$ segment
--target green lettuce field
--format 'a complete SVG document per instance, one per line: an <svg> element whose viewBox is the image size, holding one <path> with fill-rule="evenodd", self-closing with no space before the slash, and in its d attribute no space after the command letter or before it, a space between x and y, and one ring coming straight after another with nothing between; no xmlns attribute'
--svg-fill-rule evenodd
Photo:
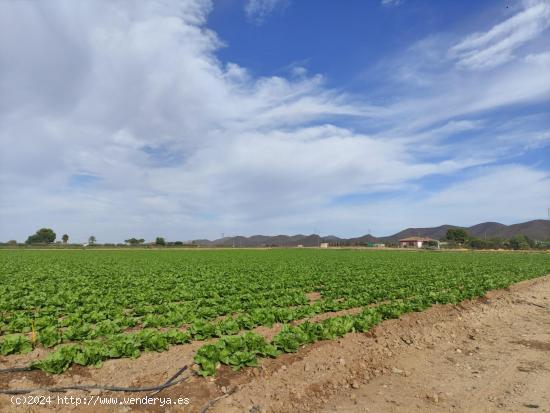
<svg viewBox="0 0 550 413"><path fill-rule="evenodd" d="M454 303L484 295L488 290L502 288L516 282L550 273L550 256L544 253L466 252L424 252L294 249L267 250L156 250L0 251L0 354L4 356L29 352L40 346L52 349L46 356L33 362L31 367L53 373L61 373L74 364L97 366L109 358L138 357L142 351L163 351L174 345L208 339L194 357L203 375L213 375L219 363L237 368L256 365L258 357L274 357L283 352L294 352L304 345L320 340L333 339L354 331L363 332L385 319L398 317L403 313L422 310L436 303ZM253 331L257 326L270 326L283 322L283 329L270 341ZM308 320L317 315L349 309L357 310L316 322Z"/></svg>

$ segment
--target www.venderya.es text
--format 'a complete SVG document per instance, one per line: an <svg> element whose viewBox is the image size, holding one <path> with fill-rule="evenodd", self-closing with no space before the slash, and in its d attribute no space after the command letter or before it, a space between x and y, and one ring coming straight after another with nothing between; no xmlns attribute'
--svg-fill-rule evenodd
<svg viewBox="0 0 550 413"><path fill-rule="evenodd" d="M152 405L164 407L165 406L184 406L190 404L190 398L186 397L179 397L175 398L169 397L116 397L96 395L84 396L34 396L13 396L9 399L13 405L24 406L36 405L47 406L91 406L114 405Z"/></svg>

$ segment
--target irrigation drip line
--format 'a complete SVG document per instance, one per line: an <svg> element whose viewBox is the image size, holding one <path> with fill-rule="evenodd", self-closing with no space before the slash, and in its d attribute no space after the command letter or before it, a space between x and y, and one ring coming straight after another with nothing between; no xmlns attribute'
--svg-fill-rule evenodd
<svg viewBox="0 0 550 413"><path fill-rule="evenodd" d="M13 395L22 394L27 394L36 391L59 392L64 392L70 390L83 390L87 391L92 390L102 390L116 392L154 392L153 395L164 389L180 383L190 378L194 373L178 380L176 380L181 374L187 370L189 366L187 365L183 367L174 375L161 385L149 387L126 387L112 386L90 385L78 385L58 387L44 387L30 388L8 389L0 389L0 394L9 394ZM27 371L25 370L16 370L19 371Z"/></svg>
<svg viewBox="0 0 550 413"><path fill-rule="evenodd" d="M186 365L165 382L162 386L166 386L153 391L150 395L150 396L154 395L158 393L165 388L178 383L174 383L175 380L186 370L187 370L188 366ZM193 375L196 375L196 372L193 372L193 373L179 381L177 382L180 383L186 380ZM195 365L195 363L194 362L191 366Z"/></svg>
<svg viewBox="0 0 550 413"><path fill-rule="evenodd" d="M18 372L29 371L33 370L33 368L28 366L24 367L16 367L4 369L0 369L0 374L3 373L9 373Z"/></svg>

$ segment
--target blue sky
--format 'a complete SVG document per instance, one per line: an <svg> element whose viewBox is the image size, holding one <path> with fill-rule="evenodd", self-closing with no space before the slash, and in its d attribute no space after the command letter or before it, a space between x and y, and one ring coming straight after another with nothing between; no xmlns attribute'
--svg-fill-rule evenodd
<svg viewBox="0 0 550 413"><path fill-rule="evenodd" d="M159 236L179 240L237 234L321 233L348 236L362 235L370 228L375 235L387 235L409 226L470 225L485 221L499 221L508 224L545 217L550 201L550 2L542 0L470 1L383 0L379 1L217 0L85 1L55 0L0 3L0 231L0 239L23 239L44 225L79 242L94 234L99 242L117 242L132 236L149 239Z"/></svg>
<svg viewBox="0 0 550 413"><path fill-rule="evenodd" d="M365 71L389 55L406 48L412 43L432 34L454 28L463 30L459 23L472 19L478 20L481 13L495 12L502 14L502 1L483 2L475 1L451 2L427 2L411 1L385 6L379 2L355 0L347 1L345 5L331 0L309 1L256 1L260 10L264 6L266 14L260 12L253 16L243 13L241 0L221 0L214 8L208 19L208 25L229 45L219 51L218 56L223 60L236 62L259 76L288 75L293 66L305 66L315 73L323 73L328 79L329 85L336 87L354 87L366 90Z"/></svg>

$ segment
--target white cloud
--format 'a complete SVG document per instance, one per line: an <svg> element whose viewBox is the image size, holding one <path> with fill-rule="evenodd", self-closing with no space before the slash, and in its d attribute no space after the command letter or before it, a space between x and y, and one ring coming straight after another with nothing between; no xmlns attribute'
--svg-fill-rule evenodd
<svg viewBox="0 0 550 413"><path fill-rule="evenodd" d="M543 216L550 193L550 173L524 166L514 164L483 168L477 171L477 176L451 186L427 199L421 203L423 207L436 211L452 211L454 220L463 224L477 220L485 221L499 219L505 222L511 222L531 219L538 216Z"/></svg>
<svg viewBox="0 0 550 413"><path fill-rule="evenodd" d="M382 0L381 2L382 6L397 6L401 4L402 2L402 0Z"/></svg>
<svg viewBox="0 0 550 413"><path fill-rule="evenodd" d="M525 39L520 48L518 44L508 50L511 57L506 65L492 65L488 63L483 70L464 70L464 66L457 64L457 59L468 59L486 50L493 50L491 44L500 42L508 34L516 38L514 30L523 33L518 21L530 21L532 26L542 27L542 20L546 23L550 9L550 3L532 2L526 4L525 8L487 32L466 36L466 40L457 40L453 33L435 34L416 42L405 51L392 58L387 58L378 65L377 70L368 74L383 85L383 94L394 98L385 106L389 129L384 132L394 135L417 135L415 129L428 130L449 121L459 118L483 116L500 109L538 104L550 100L550 62L548 58L549 30L529 31L533 36ZM488 60L498 61L497 57Z"/></svg>
<svg viewBox="0 0 550 413"><path fill-rule="evenodd" d="M550 3L544 0L534 2L530 2L528 7L510 18L496 25L486 32L475 33L468 36L450 49L450 53L461 66L473 69L492 67L508 62L514 58L514 51L539 35L550 26Z"/></svg>
<svg viewBox="0 0 550 413"><path fill-rule="evenodd" d="M307 74L307 70L305 67L301 66L292 66L290 70L292 75L297 76L299 77L304 76Z"/></svg>
<svg viewBox="0 0 550 413"><path fill-rule="evenodd" d="M240 65L219 61L216 54L223 41L204 26L211 4L200 0L162 0L146 2L56 2L0 2L0 188L0 239L17 238L21 240L41 226L53 226L59 233L68 232L74 240L85 240L92 232L101 241L119 241L128 236L151 238L159 234L171 239L218 236L220 232L236 233L313 231L313 227L343 235L358 235L366 224L382 234L431 219L431 224L452 214L476 220L474 209L468 217L442 200L454 194L425 196L414 213L402 208L406 191L417 192L415 181L437 174L452 174L493 161L494 139L474 146L452 141L456 134L481 131L492 123L479 113L499 106L542 101L550 95L548 62L544 51L532 50L504 71L464 80L456 71L426 72L425 64L411 68L412 78L425 78L426 82L412 87L401 77L409 93L398 101L375 105L362 98L331 89L320 75L310 74L299 66L288 76L255 77ZM389 196L389 201L364 205L341 205L337 200L350 195ZM526 185L524 195L539 206L543 193ZM509 195L493 195L481 200L487 208ZM531 184L539 172L525 167L520 173ZM82 174L98 178L84 184L74 178ZM443 55L446 48L439 44L430 51ZM387 82L398 97L401 86ZM539 143L543 135L528 131ZM519 126L511 125L507 133L518 132ZM455 193L467 191L456 185ZM519 218L528 215L512 210ZM417 62L424 56L416 51Z"/></svg>
<svg viewBox="0 0 550 413"><path fill-rule="evenodd" d="M550 51L547 52L531 54L530 54L525 57L526 62L530 63L534 63L542 66L546 68L550 65Z"/></svg>
<svg viewBox="0 0 550 413"><path fill-rule="evenodd" d="M508 224L525 221L544 216L549 195L550 173L520 165L506 164L495 167L481 167L468 174L465 179L440 190L426 191L420 187L406 186L399 197L386 197L345 204L322 204L315 208L306 206L291 215L272 215L262 219L262 225L270 229L272 234L280 232L291 233L298 227L310 232L316 229L323 234L335 234L364 235L369 227L375 235L390 235L408 227L426 227L447 224L467 226L486 221L497 221ZM243 225L249 228L248 233L253 233L257 223L254 221ZM239 231L243 224L237 220L230 230Z"/></svg>
<svg viewBox="0 0 550 413"><path fill-rule="evenodd" d="M288 4L288 0L247 0L245 4L245 12L249 20L257 24L262 24L265 20L267 16L273 12L278 9L284 9Z"/></svg>

